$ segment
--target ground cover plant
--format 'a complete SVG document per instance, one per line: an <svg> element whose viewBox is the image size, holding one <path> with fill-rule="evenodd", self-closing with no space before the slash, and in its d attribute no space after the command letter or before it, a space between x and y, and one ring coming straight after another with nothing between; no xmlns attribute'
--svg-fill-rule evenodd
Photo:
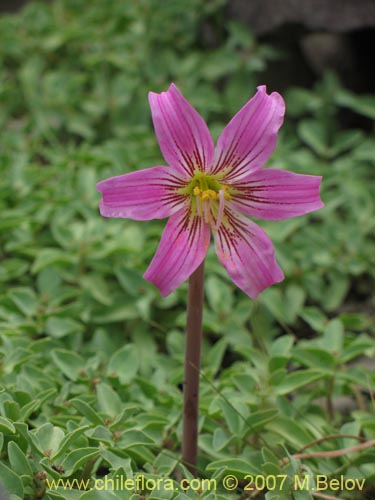
<svg viewBox="0 0 375 500"><path fill-rule="evenodd" d="M200 402L199 478L215 480L217 486L194 483L185 490L180 478L192 478L180 461L184 334L187 284L165 299L142 276L156 249L164 223L101 219L95 185L100 179L160 164L162 160L152 129L147 100L147 91L161 92L173 80L205 118L216 138L229 118L252 96L268 63L282 54L254 39L245 27L226 20L224 1L124 2L56 0L50 4L31 2L22 12L0 18L0 121L1 125L0 174L0 479L13 500L22 499L236 499L256 498L305 500L315 498L367 499L374 495L374 331L371 313L373 284L373 178L374 144L371 136L372 100L346 90L334 74L328 74L311 89L289 88L284 93L287 116L269 166L323 176L322 197L326 208L305 217L261 224L272 240L286 280L263 292L254 302L234 286L210 249L206 261L205 303ZM360 119L362 129L342 126L343 112ZM132 489L108 480L134 479L143 477ZM332 480L348 481L337 490ZM154 487L151 480L171 479Z"/></svg>

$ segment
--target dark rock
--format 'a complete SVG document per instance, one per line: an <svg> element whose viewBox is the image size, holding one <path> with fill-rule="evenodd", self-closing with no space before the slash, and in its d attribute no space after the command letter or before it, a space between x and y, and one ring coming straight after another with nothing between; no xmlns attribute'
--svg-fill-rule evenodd
<svg viewBox="0 0 375 500"><path fill-rule="evenodd" d="M248 24L252 32L256 34L264 34L286 23L299 23L312 30L342 32L375 26L375 2L370 0L257 0L230 0L228 8L231 17Z"/></svg>
<svg viewBox="0 0 375 500"><path fill-rule="evenodd" d="M0 12L14 12L18 10L24 6L27 2L27 0L0 0ZM1 500L1 496L0 499Z"/></svg>

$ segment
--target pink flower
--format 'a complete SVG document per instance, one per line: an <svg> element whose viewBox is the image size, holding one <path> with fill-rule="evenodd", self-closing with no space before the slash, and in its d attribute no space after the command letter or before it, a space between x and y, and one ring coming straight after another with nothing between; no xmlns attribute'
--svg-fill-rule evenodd
<svg viewBox="0 0 375 500"><path fill-rule="evenodd" d="M259 86L256 94L233 118L222 131L215 148L205 121L183 96L173 83L168 90L159 94L150 92L149 97L155 131L164 157L169 166L159 166L114 177L98 183L97 188L102 194L100 213L104 216L148 220L169 217L156 253L143 277L156 285L163 296L167 296L191 275L202 262L209 246L212 231L218 258L235 284L253 299L268 286L283 279L283 273L276 261L272 243L264 231L246 216L252 216L269 220L280 220L308 213L324 206L319 195L321 177L262 167L274 150L278 131L283 121L285 106L282 97L277 93L267 94L265 86Z"/></svg>

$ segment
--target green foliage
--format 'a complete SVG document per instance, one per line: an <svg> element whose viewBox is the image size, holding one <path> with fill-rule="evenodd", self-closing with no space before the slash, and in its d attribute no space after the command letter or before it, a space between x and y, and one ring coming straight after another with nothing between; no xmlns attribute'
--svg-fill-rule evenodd
<svg viewBox="0 0 375 500"><path fill-rule="evenodd" d="M0 479L14 499L138 500L142 498L223 500L237 497L250 484L248 475L286 476L282 488L265 490L263 499L289 499L297 477L322 475L366 479L366 492L373 488L374 448L334 458L294 458L294 453L338 450L375 438L374 411L374 373L364 362L375 355L374 332L370 312L374 273L372 234L374 227L371 166L374 158L373 141L364 130L344 129L339 123L342 110L349 110L366 120L374 114L370 97L353 95L332 75L328 75L313 89L289 89L286 95L288 115L270 165L323 176L324 209L312 215L281 222L260 222L273 240L287 279L252 302L232 285L211 249L207 259L201 399L199 475L217 480L217 490L183 490L178 483L179 474L190 477L180 461L181 418L186 284L164 300L142 276L157 246L163 223L103 219L98 215L95 182L107 177L161 163L151 123L146 92L163 90L174 80L207 120L216 136L231 115L253 94L261 72L278 52L254 39L243 26L226 21L223 0L142 1L136 2L57 0L48 4L32 2L20 14L0 18L1 179L0 184ZM149 479L173 478L173 489L89 491L97 479L134 479L140 474ZM78 481L73 489L49 488L46 479ZM225 491L221 483L229 473L239 480L237 491ZM294 491L294 499L312 499L311 491ZM342 499L361 498L361 492L342 492Z"/></svg>

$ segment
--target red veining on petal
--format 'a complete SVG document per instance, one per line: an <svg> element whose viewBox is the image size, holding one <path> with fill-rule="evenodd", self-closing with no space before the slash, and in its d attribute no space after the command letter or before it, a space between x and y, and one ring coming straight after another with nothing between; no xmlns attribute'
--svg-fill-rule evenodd
<svg viewBox="0 0 375 500"><path fill-rule="evenodd" d="M185 217L181 222L179 230L174 240L171 244L175 245L181 235L184 231L188 230L188 239L187 243L191 250L196 254L200 251L199 245L193 245L194 241L198 241L196 237L197 233L200 228L200 224L202 220L200 217L191 217L190 212L191 211L187 211ZM170 268L172 274L168 273L164 276L170 281L179 273L184 264L183 259L178 259L178 264Z"/></svg>
<svg viewBox="0 0 375 500"><path fill-rule="evenodd" d="M249 164L255 161L262 153L262 149L258 150L255 155L251 156L251 151L255 150L258 145L262 139L276 109L275 106L268 115L263 120L262 127L257 128L253 124L255 131L250 141L249 142L251 145L247 150L240 159L239 157L236 162L230 164L231 170L225 178L227 182L245 172ZM255 142L253 142L255 135L257 138ZM265 102L263 106L265 106Z"/></svg>
<svg viewBox="0 0 375 500"><path fill-rule="evenodd" d="M222 150L220 156L220 161L218 161L213 173L216 173L228 166L234 168L238 165L243 161L244 156L239 157L235 152L239 148L239 143L245 132L245 128L253 118L253 117L259 110L259 108L264 107L266 103L266 101L258 103L257 107L253 111L251 116L246 120L246 124L243 128L241 134L236 137L236 139L233 139L228 149L225 153L223 160L222 157ZM253 137L258 131L256 128L252 137L249 141L251 143ZM253 144L250 148L253 149Z"/></svg>
<svg viewBox="0 0 375 500"><path fill-rule="evenodd" d="M224 211L225 201L224 189L221 189L219 192L219 205L216 223L215 225L215 229L218 230L221 224L223 216Z"/></svg>
<svg viewBox="0 0 375 500"><path fill-rule="evenodd" d="M158 99L161 110L162 110L164 119L176 149L183 159L185 163L181 163L182 166L187 174L192 175L197 167L204 172L205 160L204 147L201 152L195 137L192 132L191 127L180 107L176 99L174 99L174 103L180 112L178 118L181 127L184 133L189 136L193 144L193 150L190 152L183 150L176 140L175 134L173 133L174 127L169 118L168 113L166 109L167 107L159 95Z"/></svg>
<svg viewBox="0 0 375 500"><path fill-rule="evenodd" d="M158 96L158 102L161 110L163 114L163 118L175 147L178 151L185 162L185 164L181 161L181 165L187 174L192 175L194 171L194 165L191 158L188 155L180 146L176 140L175 134L173 133L174 127L169 118L168 112L166 110L166 106L161 97L162 96Z"/></svg>
<svg viewBox="0 0 375 500"><path fill-rule="evenodd" d="M254 237L253 233L249 230L247 226L229 210L225 210L228 222L227 225L222 225L218 234L222 249L226 248L230 255L224 256L226 259L232 259L234 252L243 266L246 266L246 262L242 258L241 254L238 250L237 243L237 239L246 234L249 238ZM252 254L256 255L260 262L262 259L260 254L259 256L259 251L251 244L248 238L243 237L242 239ZM263 266L263 272L270 274L267 268ZM223 240L225 240L225 244L223 244ZM269 279L273 279L270 275Z"/></svg>

